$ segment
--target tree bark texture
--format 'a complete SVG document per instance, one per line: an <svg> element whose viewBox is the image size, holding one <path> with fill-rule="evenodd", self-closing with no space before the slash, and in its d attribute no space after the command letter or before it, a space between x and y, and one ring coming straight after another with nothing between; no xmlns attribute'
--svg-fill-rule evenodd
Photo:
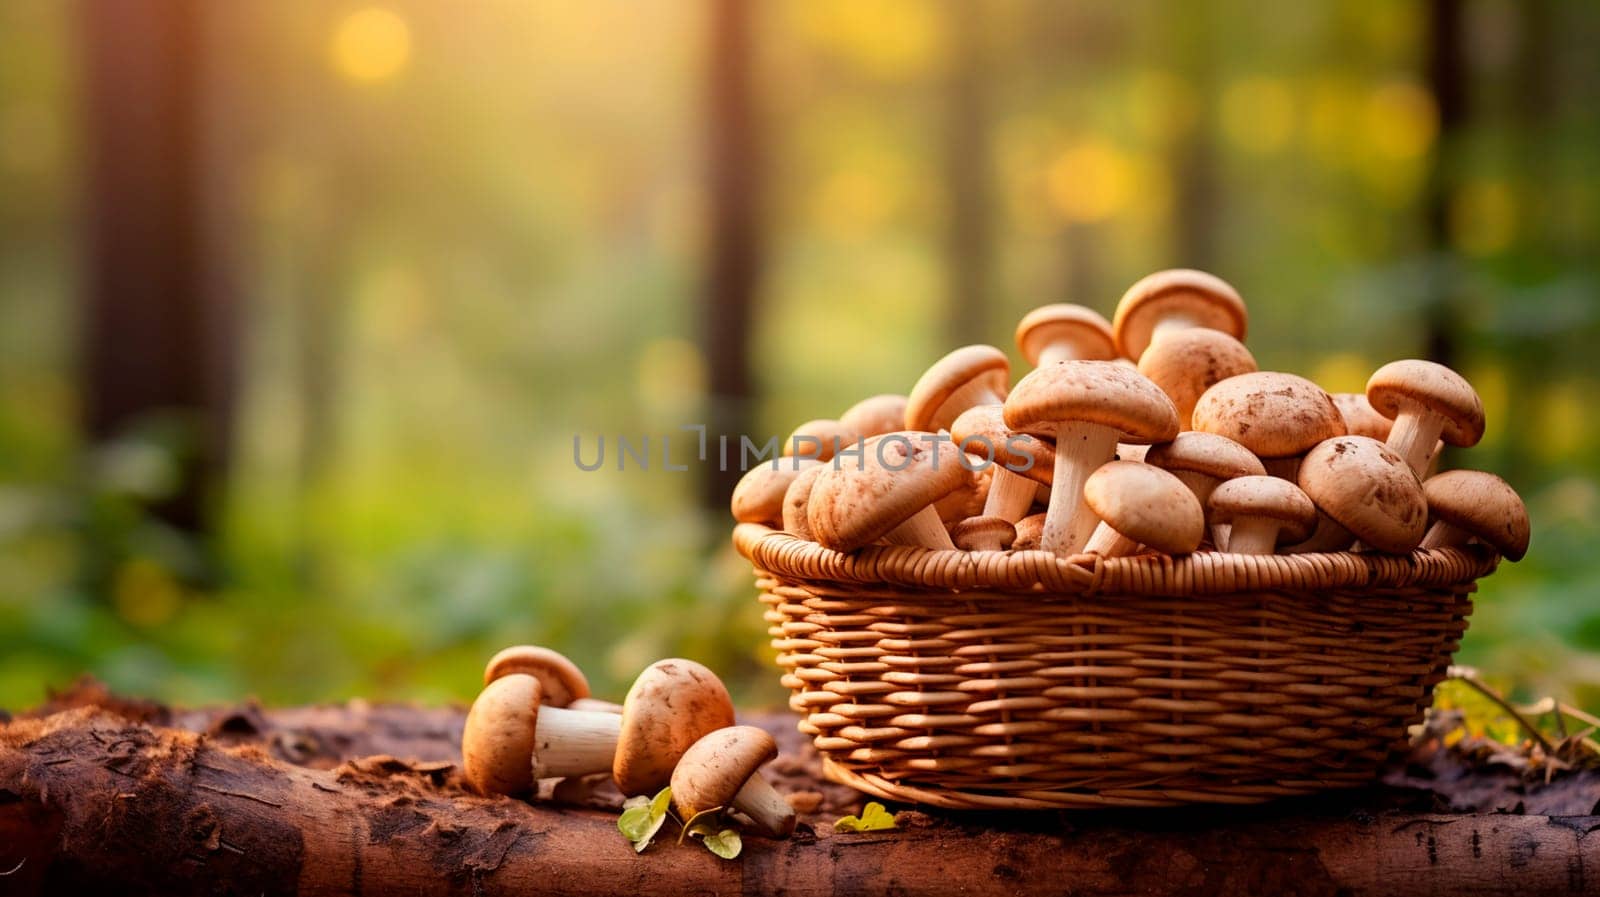
<svg viewBox="0 0 1600 897"><path fill-rule="evenodd" d="M1102 813L933 814L902 812L898 831L836 835L832 819L860 807L860 798L814 779L815 762L783 714L752 719L781 734L785 757L770 771L780 792L813 791L820 804L789 841L771 841L746 833L741 858L724 862L694 843L677 844L670 828L639 856L616 830L615 795L599 795L582 807L474 796L463 789L456 769L461 709L352 705L266 712L252 706L186 713L92 697L0 725L0 874L0 894L69 893L206 894L651 894L1085 894L1594 894L1600 884L1600 817L1415 812L1382 791L1244 808ZM1577 789L1591 810L1600 785L1590 778Z"/></svg>

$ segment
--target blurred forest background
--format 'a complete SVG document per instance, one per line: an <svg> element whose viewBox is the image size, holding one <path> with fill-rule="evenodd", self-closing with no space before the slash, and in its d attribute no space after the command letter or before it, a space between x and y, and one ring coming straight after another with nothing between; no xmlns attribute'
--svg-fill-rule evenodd
<svg viewBox="0 0 1600 897"><path fill-rule="evenodd" d="M1108 313L1127 284L1158 267L1202 266L1236 283L1252 309L1250 344L1261 363L1354 391L1382 361L1424 354L1458 366L1482 392L1491 424L1482 446L1447 461L1501 472L1527 497L1535 525L1530 557L1485 581L1461 659L1520 694L1600 703L1600 362L1600 6L1575 0L1390 0L1101 4L1047 0L701 0L270 2L9 0L0 5L0 706L26 706L86 670L125 690L171 700L470 699L491 650L530 640L567 650L612 698L651 658L682 652L719 668L747 703L780 701L747 568L728 548L727 479L693 471L577 470L572 439L680 433L680 425L777 435L874 392L903 391L948 347L983 340L1008 348L1016 318L1044 302L1078 301Z"/></svg>

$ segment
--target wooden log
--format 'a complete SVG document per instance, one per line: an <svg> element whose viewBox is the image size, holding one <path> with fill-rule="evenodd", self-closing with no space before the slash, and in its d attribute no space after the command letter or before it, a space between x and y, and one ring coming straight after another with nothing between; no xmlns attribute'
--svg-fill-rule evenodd
<svg viewBox="0 0 1600 897"><path fill-rule="evenodd" d="M835 835L815 813L790 841L771 841L746 833L743 856L731 862L667 836L638 856L615 829L616 813L475 796L463 790L453 766L457 711L359 707L301 710L273 716L250 708L198 715L88 705L0 726L0 874L0 893L539 894L929 894L1397 894L1594 893L1600 880L1600 817L1489 816L1361 810L1339 800L1261 808L1084 814L903 814L900 831ZM385 743L429 759L348 756ZM278 759L293 750L304 752L308 766ZM805 786L804 778L781 777L781 791ZM310 732L303 744L279 735Z"/></svg>

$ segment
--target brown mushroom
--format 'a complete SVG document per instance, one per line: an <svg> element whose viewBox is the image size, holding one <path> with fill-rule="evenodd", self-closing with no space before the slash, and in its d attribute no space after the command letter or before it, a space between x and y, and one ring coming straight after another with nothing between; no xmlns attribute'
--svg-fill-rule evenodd
<svg viewBox="0 0 1600 897"><path fill-rule="evenodd" d="M861 400L840 415L839 421L844 430L855 437L853 442L900 430L904 425L907 397L895 394L879 394Z"/></svg>
<svg viewBox="0 0 1600 897"><path fill-rule="evenodd" d="M1485 416L1480 398L1468 382L1457 373L1442 365L1422 360L1402 360L1389 363L1378 369L1367 382L1367 398L1375 411L1395 421L1385 443L1403 458L1419 477L1423 476L1438 439L1451 445L1467 447L1477 444L1484 432Z"/></svg>
<svg viewBox="0 0 1600 897"><path fill-rule="evenodd" d="M1241 342L1227 333L1207 328L1189 328L1164 333L1148 347L1138 361L1138 370L1163 390L1173 401L1178 411L1181 430L1191 430L1194 406L1201 396L1216 383L1231 377L1257 371L1258 367L1252 354Z"/></svg>
<svg viewBox="0 0 1600 897"><path fill-rule="evenodd" d="M1241 554L1272 554L1279 543L1299 542L1310 535L1317 521L1317 510L1310 498L1296 485L1277 477L1256 475L1231 479L1218 486L1210 495L1210 509L1214 523L1230 525L1226 551Z"/></svg>
<svg viewBox="0 0 1600 897"><path fill-rule="evenodd" d="M639 675L626 696L611 769L616 786L626 795L653 794L669 784L673 770L686 750L707 733L734 725L734 707L725 686L713 672L695 661L673 658L654 662Z"/></svg>
<svg viewBox="0 0 1600 897"><path fill-rule="evenodd" d="M1112 461L1097 469L1085 482L1084 493L1087 504L1101 521L1085 548L1085 553L1114 557L1131 554L1142 544L1160 552L1177 555L1190 553L1198 547L1204 535L1204 518L1201 506L1190 489L1170 473L1148 464L1129 461Z"/></svg>
<svg viewBox="0 0 1600 897"><path fill-rule="evenodd" d="M987 404L973 407L963 412L950 426L951 439L964 451L983 458L993 477L981 515L1015 521L1025 515L1033 502L1041 484L1048 486L1053 478L1055 459L1054 447L1047 441L1027 434L1015 433L1005 426L1002 404Z"/></svg>
<svg viewBox="0 0 1600 897"><path fill-rule="evenodd" d="M741 725L716 730L705 735L689 747L671 774L672 797L686 823L704 813L730 807L747 815L765 835L781 838L793 833L796 823L796 813L790 805L760 774L760 767L777 756L777 746L771 735L757 727Z"/></svg>
<svg viewBox="0 0 1600 897"><path fill-rule="evenodd" d="M1027 550L1036 550L1040 548L1046 517L1046 513L1036 513L1023 518L1015 524L1015 537L1011 545L1011 549L1016 551Z"/></svg>
<svg viewBox="0 0 1600 897"><path fill-rule="evenodd" d="M1083 306L1071 304L1051 304L1034 309L1021 319L1015 331L1016 345L1028 363L1036 367L1067 360L1111 360L1117 357L1117 350L1109 322L1097 312Z"/></svg>
<svg viewBox="0 0 1600 897"><path fill-rule="evenodd" d="M1207 507L1213 490L1222 482L1240 477L1260 476L1266 473L1261 461L1245 447L1226 437L1199 431L1180 432L1173 441L1150 447L1144 458L1145 463L1161 468L1171 473L1192 490L1203 509Z"/></svg>
<svg viewBox="0 0 1600 897"><path fill-rule="evenodd" d="M1083 484L1096 469L1113 459L1119 440L1133 444L1168 441L1178 434L1177 412L1168 396L1136 371L1109 361L1066 361L1035 369L1018 383L1004 405L1004 421L1010 429L1054 438L1056 461L1042 548L1062 556L1081 550L1097 521L1084 499Z"/></svg>
<svg viewBox="0 0 1600 897"><path fill-rule="evenodd" d="M544 704L555 707L567 707L577 700L590 697L590 686L581 669L567 657L549 648L532 645L517 645L503 649L495 654L485 666L483 679L485 686L503 676L518 673L533 675L540 680Z"/></svg>
<svg viewBox="0 0 1600 897"><path fill-rule="evenodd" d="M968 482L968 472L961 462L960 453L947 438L926 433L904 432L881 435L862 443L858 457L835 461L816 479L807 513L811 531L818 543L838 551L852 551L882 538L892 543L955 550L933 504Z"/></svg>
<svg viewBox="0 0 1600 897"><path fill-rule="evenodd" d="M1331 397L1340 413L1349 435L1359 435L1386 441L1394 421L1380 414L1372 407L1364 393L1332 393Z"/></svg>
<svg viewBox="0 0 1600 897"><path fill-rule="evenodd" d="M854 444L860 437L846 429L840 421L829 419L814 419L801 424L790 434L781 447L781 455L813 459L822 462L830 460L840 449Z"/></svg>
<svg viewBox="0 0 1600 897"><path fill-rule="evenodd" d="M1231 438L1259 457L1269 474L1293 480L1301 455L1324 440L1346 434L1343 420L1329 395L1314 383L1296 375L1279 372L1255 372L1232 377L1214 384L1197 402L1193 414L1194 429Z"/></svg>
<svg viewBox="0 0 1600 897"><path fill-rule="evenodd" d="M956 547L966 551L1003 551L1010 547L1016 537L1016 528L1011 522L1003 517L991 516L974 516L961 521L951 528L951 535Z"/></svg>
<svg viewBox="0 0 1600 897"><path fill-rule="evenodd" d="M1122 356L1138 361L1157 334L1190 327L1203 327L1222 331L1241 341L1246 337L1247 317L1244 302L1235 289L1220 278L1205 272L1187 269L1172 269L1149 274L1131 286L1120 300L1112 320L1113 332Z"/></svg>
<svg viewBox="0 0 1600 897"><path fill-rule="evenodd" d="M507 673L489 682L470 707L462 733L463 772L469 784L481 794L521 795L530 791L536 779L581 776L605 771L610 767L619 734L621 717L614 713L564 709L545 703L541 678L526 673Z"/></svg>
<svg viewBox="0 0 1600 897"><path fill-rule="evenodd" d="M1307 453L1299 469L1298 484L1320 510L1366 545L1383 552L1399 554L1411 552L1421 541L1427 521L1427 506L1419 479L1401 457L1378 440L1359 436L1341 436L1321 442Z"/></svg>
<svg viewBox="0 0 1600 897"><path fill-rule="evenodd" d="M926 432L946 431L962 412L976 405L997 404L1005 399L1009 377L1009 361L1002 351L989 345L969 345L950 352L928 369L913 387L908 397L905 414L905 429Z"/></svg>
<svg viewBox="0 0 1600 897"><path fill-rule="evenodd" d="M820 463L804 470L791 482L784 496L782 510L782 525L784 530L801 539L812 540L808 517L808 509L811 494L818 476L829 466L825 463Z"/></svg>
<svg viewBox="0 0 1600 897"><path fill-rule="evenodd" d="M746 472L734 488L730 503L732 514L737 521L763 524L772 527L782 527L784 497L788 488L803 470L823 463L809 458L787 457L760 464Z"/></svg>
<svg viewBox="0 0 1600 897"><path fill-rule="evenodd" d="M969 454L965 456L966 480L964 484L933 504L941 521L948 526L968 517L979 515L985 506L992 483L994 467L979 456Z"/></svg>
<svg viewBox="0 0 1600 897"><path fill-rule="evenodd" d="M1524 503L1512 487L1501 478L1491 473L1471 470L1452 470L1428 479L1423 488L1433 522L1419 546L1428 549L1458 546L1475 539L1492 547L1507 559L1517 561L1524 557L1530 540L1530 523Z"/></svg>

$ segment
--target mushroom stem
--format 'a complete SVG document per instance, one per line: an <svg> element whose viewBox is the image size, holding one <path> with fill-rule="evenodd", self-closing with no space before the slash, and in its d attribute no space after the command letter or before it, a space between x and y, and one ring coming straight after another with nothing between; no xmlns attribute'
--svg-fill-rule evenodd
<svg viewBox="0 0 1600 897"><path fill-rule="evenodd" d="M1461 528L1442 520L1436 520L1424 536L1419 548L1426 550L1431 549L1454 547L1465 545L1472 537L1470 533Z"/></svg>
<svg viewBox="0 0 1600 897"><path fill-rule="evenodd" d="M614 702L590 697L576 699L570 703L566 709L579 711L600 712L619 714L623 712L623 706Z"/></svg>
<svg viewBox="0 0 1600 897"><path fill-rule="evenodd" d="M1257 555L1273 554L1280 529L1279 522L1267 517L1251 517L1235 514L1228 536L1225 550L1230 553Z"/></svg>
<svg viewBox="0 0 1600 897"><path fill-rule="evenodd" d="M749 777L733 798L733 807L750 817L764 834L777 838L785 837L794 831L796 823L796 813L788 803L757 771Z"/></svg>
<svg viewBox="0 0 1600 897"><path fill-rule="evenodd" d="M1151 332L1149 345L1153 345L1164 334L1198 326L1197 321L1189 315L1179 312L1173 312L1165 315L1158 320Z"/></svg>
<svg viewBox="0 0 1600 897"><path fill-rule="evenodd" d="M1132 554L1137 551L1138 543L1122 534L1104 522L1100 522L1083 550L1083 553L1100 555L1104 557L1120 557Z"/></svg>
<svg viewBox="0 0 1600 897"><path fill-rule="evenodd" d="M1065 361L1076 360L1082 357L1080 347L1070 340L1055 340L1042 347L1039 352L1037 367L1043 367L1056 363Z"/></svg>
<svg viewBox="0 0 1600 897"><path fill-rule="evenodd" d="M533 760L534 779L561 778L605 772L611 769L621 730L621 716L612 712L565 709L541 706L538 711Z"/></svg>
<svg viewBox="0 0 1600 897"><path fill-rule="evenodd" d="M956 550L955 546L943 524L934 506L928 505L885 535L885 540L891 544L917 546L933 549Z"/></svg>
<svg viewBox="0 0 1600 897"><path fill-rule="evenodd" d="M1430 456L1434 453L1444 426L1445 418L1418 405L1411 404L1402 406L1395 419L1386 443L1390 449L1404 458L1419 478L1423 477L1428 468Z"/></svg>
<svg viewBox="0 0 1600 897"><path fill-rule="evenodd" d="M1114 458L1118 434L1114 429L1097 424L1079 421L1066 421L1058 425L1054 477L1041 544L1042 549L1063 556L1079 552L1087 542L1099 520L1086 503L1083 493L1085 483L1091 473Z"/></svg>
<svg viewBox="0 0 1600 897"><path fill-rule="evenodd" d="M1356 540L1349 530L1323 513L1319 511L1316 527L1310 539L1287 548L1285 553L1310 553L1348 550ZM1233 535L1229 534L1230 549Z"/></svg>
<svg viewBox="0 0 1600 897"><path fill-rule="evenodd" d="M1038 491L1038 484L1027 477L1006 468L995 461L996 467L981 516L1001 517L1013 524L1024 516L1032 504Z"/></svg>

